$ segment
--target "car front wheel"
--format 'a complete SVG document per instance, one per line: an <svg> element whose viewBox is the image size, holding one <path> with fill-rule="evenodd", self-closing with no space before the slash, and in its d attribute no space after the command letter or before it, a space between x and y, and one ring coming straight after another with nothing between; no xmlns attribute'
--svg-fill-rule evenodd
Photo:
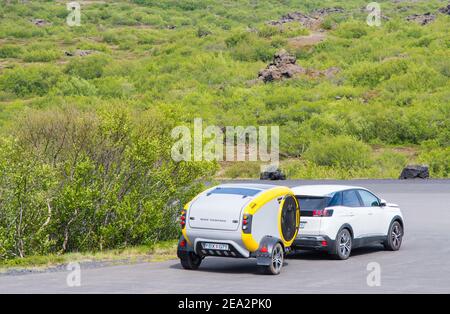
<svg viewBox="0 0 450 314"><path fill-rule="evenodd" d="M394 221L390 226L386 241L385 241L384 245L386 249L392 251L396 251L400 249L402 243L403 233L403 229L401 225L398 221Z"/></svg>

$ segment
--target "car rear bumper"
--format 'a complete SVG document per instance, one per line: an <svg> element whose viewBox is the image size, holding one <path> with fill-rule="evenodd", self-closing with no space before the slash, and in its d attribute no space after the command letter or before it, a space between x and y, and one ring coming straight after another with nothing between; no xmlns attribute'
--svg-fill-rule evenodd
<svg viewBox="0 0 450 314"><path fill-rule="evenodd" d="M294 249L309 250L313 250L328 251L332 250L332 249L334 245L334 240L331 240L328 236L320 235L316 236L310 235L301 235L303 236L298 236L294 241L292 246Z"/></svg>

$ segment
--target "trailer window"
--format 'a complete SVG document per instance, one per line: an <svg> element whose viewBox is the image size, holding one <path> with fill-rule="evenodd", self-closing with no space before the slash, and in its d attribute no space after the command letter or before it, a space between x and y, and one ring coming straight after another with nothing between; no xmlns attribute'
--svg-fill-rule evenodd
<svg viewBox="0 0 450 314"><path fill-rule="evenodd" d="M244 188L239 188L223 187L219 187L209 192L208 195L213 194L229 194L247 196L253 196L259 193L261 191L260 190Z"/></svg>

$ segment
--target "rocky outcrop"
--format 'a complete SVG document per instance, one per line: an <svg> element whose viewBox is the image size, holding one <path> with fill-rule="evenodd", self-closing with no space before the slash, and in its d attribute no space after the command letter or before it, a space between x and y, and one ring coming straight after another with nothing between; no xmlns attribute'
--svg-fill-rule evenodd
<svg viewBox="0 0 450 314"><path fill-rule="evenodd" d="M318 27L321 23L324 17L330 14L337 13L342 13L345 11L341 8L333 7L335 8L323 8L312 11L309 15L301 12L291 12L284 15L279 19L273 21L269 21L268 24L273 25L281 25L285 23L295 22L299 22L301 24L305 27L310 29L314 29Z"/></svg>
<svg viewBox="0 0 450 314"><path fill-rule="evenodd" d="M399 179L410 179L419 178L424 179L429 178L429 170L428 166L424 165L407 165L402 171L400 175Z"/></svg>
<svg viewBox="0 0 450 314"><path fill-rule="evenodd" d="M315 10L311 12L311 15L318 17L324 17L330 14L344 13L344 9L339 7L332 7L330 8L322 8Z"/></svg>
<svg viewBox="0 0 450 314"><path fill-rule="evenodd" d="M426 12L428 13L420 14L413 14L406 17L407 22L408 21L412 21L420 24L421 25L426 25L432 22L436 19L436 16L430 12Z"/></svg>
<svg viewBox="0 0 450 314"><path fill-rule="evenodd" d="M296 60L295 56L288 54L285 50L281 50L275 54L272 62L264 69L259 71L258 78L264 82L269 82L286 78L291 78L297 74L306 73L306 70L302 67L296 64Z"/></svg>
<svg viewBox="0 0 450 314"><path fill-rule="evenodd" d="M258 75L258 79L266 83L279 80L292 78L297 75L306 75L312 78L317 78L321 77L330 78L332 77L340 71L340 69L336 67L332 67L325 70L308 69L296 64L296 57L288 53L284 49L275 54L273 60L266 68L259 71Z"/></svg>
<svg viewBox="0 0 450 314"><path fill-rule="evenodd" d="M408 21L412 21L420 24L421 25L426 25L432 22L436 19L436 15L430 12L426 12L428 13L420 14L413 14L406 17L407 22ZM446 6L438 9L437 12L443 14L450 15L450 4Z"/></svg>
<svg viewBox="0 0 450 314"><path fill-rule="evenodd" d="M445 7L443 7L438 10L440 13L450 15L450 4Z"/></svg>
<svg viewBox="0 0 450 314"><path fill-rule="evenodd" d="M82 57L87 56L95 52L92 50L82 50L78 49L72 52L70 51L65 51L65 55L70 57L75 56L77 56Z"/></svg>

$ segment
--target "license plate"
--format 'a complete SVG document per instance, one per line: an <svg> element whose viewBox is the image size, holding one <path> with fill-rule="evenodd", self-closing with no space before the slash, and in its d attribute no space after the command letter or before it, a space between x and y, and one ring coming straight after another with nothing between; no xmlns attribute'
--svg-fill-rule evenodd
<svg viewBox="0 0 450 314"><path fill-rule="evenodd" d="M229 250L229 246L228 244L210 243L202 243L202 245L204 249L217 250L223 250L227 251Z"/></svg>
<svg viewBox="0 0 450 314"><path fill-rule="evenodd" d="M300 229L304 229L307 222L305 221L301 222L300 223L299 229L300 227Z"/></svg>

